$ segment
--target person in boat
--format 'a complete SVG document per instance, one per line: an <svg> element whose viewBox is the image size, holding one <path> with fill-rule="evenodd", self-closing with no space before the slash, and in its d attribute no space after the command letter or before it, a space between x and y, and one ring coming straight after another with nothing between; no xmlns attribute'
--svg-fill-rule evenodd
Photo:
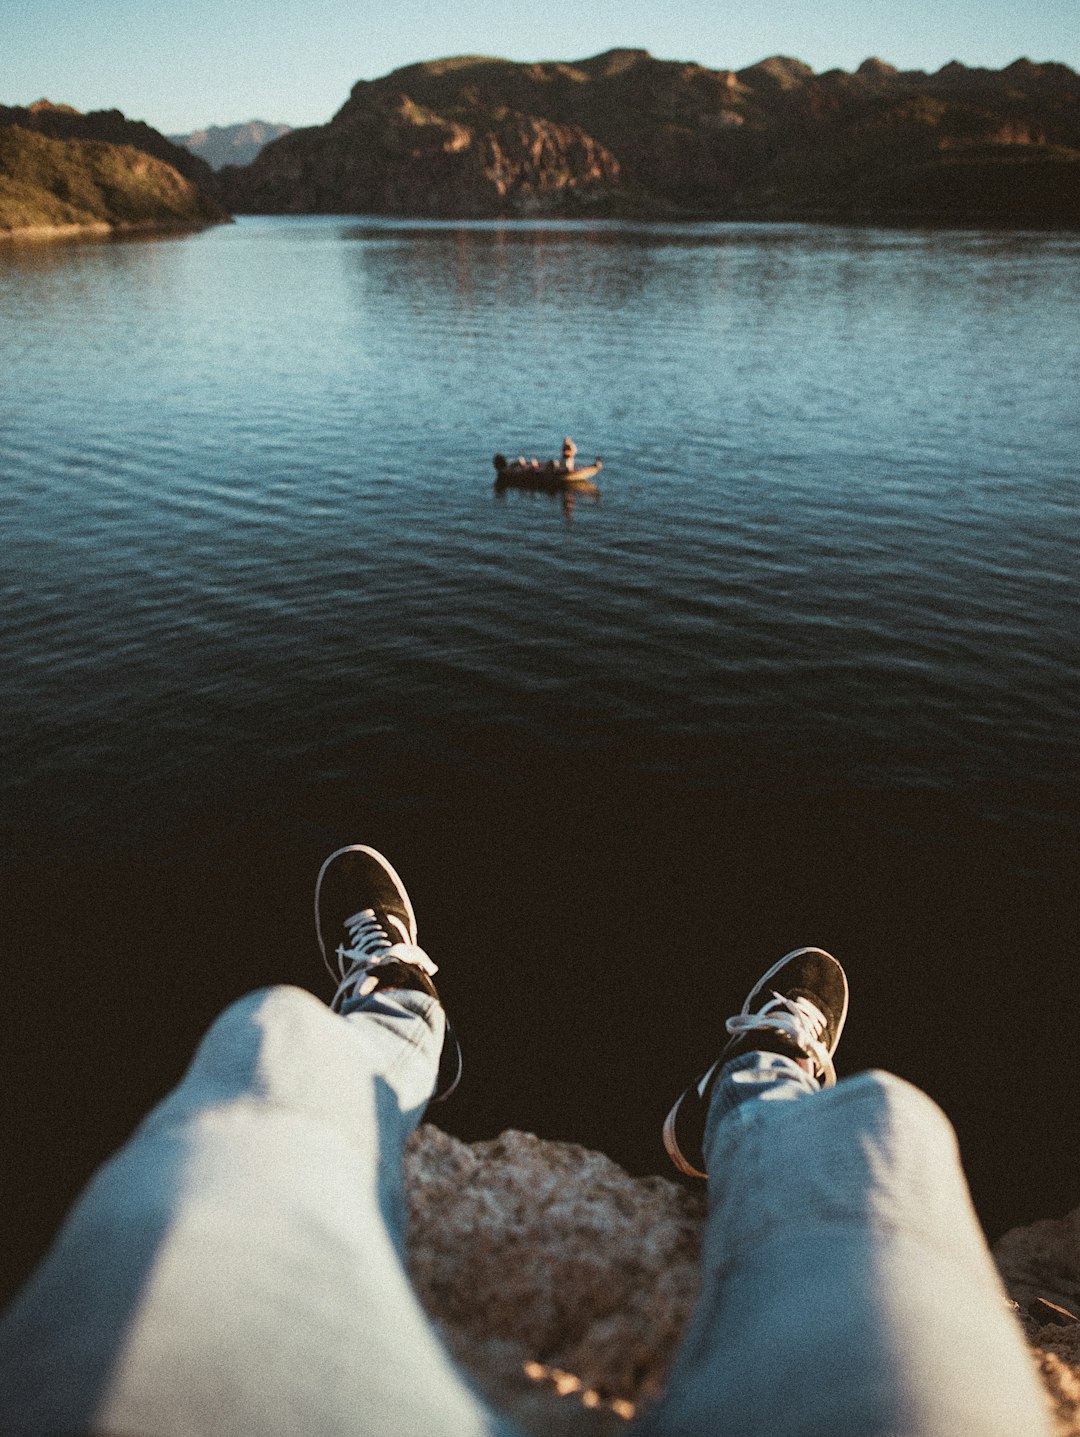
<svg viewBox="0 0 1080 1437"><path fill-rule="evenodd" d="M568 436L563 440L560 470L568 474L574 472L577 451L577 447L572 439Z"/></svg>
<svg viewBox="0 0 1080 1437"><path fill-rule="evenodd" d="M538 473L541 468L539 460L534 458L530 460L521 455L509 462L502 453L494 455L493 463L497 476L497 481L509 478L519 478L529 474Z"/></svg>

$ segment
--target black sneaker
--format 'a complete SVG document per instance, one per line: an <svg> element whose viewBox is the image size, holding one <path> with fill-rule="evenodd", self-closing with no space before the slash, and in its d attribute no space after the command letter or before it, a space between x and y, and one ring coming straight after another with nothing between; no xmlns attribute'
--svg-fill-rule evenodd
<svg viewBox="0 0 1080 1437"><path fill-rule="evenodd" d="M321 866L315 886L315 918L317 938L326 965L337 985L330 1007L338 1012L346 1001L384 989L411 989L426 993L440 1001L433 979L438 967L417 944L417 921L403 882L385 857L370 847L355 844L334 851ZM433 1101L442 1101L456 1088L461 1076L461 1051L449 1022L441 1056L439 1077Z"/></svg>
<svg viewBox="0 0 1080 1437"><path fill-rule="evenodd" d="M725 1027L732 1036L715 1063L677 1100L664 1122L663 1139L668 1156L679 1171L691 1176L705 1178L703 1150L704 1135L713 1086L722 1067L733 1058L751 1050L775 1052L794 1058L826 1088L837 1082L833 1059L848 1012L848 984L842 965L823 949L807 947L791 951L771 967L752 988L739 1014L727 1020Z"/></svg>

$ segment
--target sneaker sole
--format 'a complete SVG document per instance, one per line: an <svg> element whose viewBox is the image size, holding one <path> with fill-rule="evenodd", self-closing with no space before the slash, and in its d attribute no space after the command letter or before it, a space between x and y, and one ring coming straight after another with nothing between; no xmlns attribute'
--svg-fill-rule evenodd
<svg viewBox="0 0 1080 1437"><path fill-rule="evenodd" d="M678 1115L684 1101L693 1094L699 1101L703 1101L703 1094L708 1088L714 1075L722 1065L722 1059L718 1059L707 1069L703 1075L681 1094L668 1114L663 1126L663 1139L666 1152L676 1168L687 1176L705 1178L707 1174L692 1165L683 1153L679 1145L676 1130Z"/></svg>
<svg viewBox="0 0 1080 1437"><path fill-rule="evenodd" d="M694 1167L684 1156L678 1145L675 1130L678 1113L687 1094L688 1089L678 1098L665 1119L662 1132L664 1147L669 1158L678 1171L689 1177L707 1179L707 1174Z"/></svg>
<svg viewBox="0 0 1080 1437"><path fill-rule="evenodd" d="M320 922L319 903L323 879L331 864L341 856L350 853L361 853L373 860L381 867L397 888L407 914L412 942L416 941L417 925L414 911L406 888L397 872L382 854L367 845L351 844L338 849L329 856L320 867L315 886L314 909L316 933L319 946L325 964L332 977L337 977L336 972L327 955Z"/></svg>

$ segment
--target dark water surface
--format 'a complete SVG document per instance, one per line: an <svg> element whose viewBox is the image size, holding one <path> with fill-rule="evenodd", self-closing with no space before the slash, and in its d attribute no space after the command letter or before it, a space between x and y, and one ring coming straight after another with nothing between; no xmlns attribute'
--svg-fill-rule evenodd
<svg viewBox="0 0 1080 1437"><path fill-rule="evenodd" d="M662 1171L661 1117L761 967L798 942L828 945L850 966L854 1003L839 1068L885 1065L926 1086L956 1121L980 1211L990 1230L1064 1210L1080 1199L1076 880L1080 843L1080 237L743 226L404 225L336 219L275 219L169 240L0 251L0 445L3 927L6 1281L32 1257L83 1177L179 1073L202 1027L224 1002L257 982L289 980L323 991L310 925L310 885L325 851L354 838L385 846L408 880L467 1053L467 1086L438 1121L467 1138L513 1125L598 1146L638 1171ZM565 432L605 461L600 504L491 492L491 453L554 453Z"/></svg>

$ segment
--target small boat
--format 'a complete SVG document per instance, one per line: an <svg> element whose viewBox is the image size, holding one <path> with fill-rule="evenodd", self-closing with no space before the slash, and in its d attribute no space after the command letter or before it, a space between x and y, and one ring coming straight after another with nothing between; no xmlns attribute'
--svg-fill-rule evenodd
<svg viewBox="0 0 1080 1437"><path fill-rule="evenodd" d="M554 493L574 490L584 493L597 493L597 486L591 482L604 466L598 456L591 465L581 465L567 471L556 461L549 461L538 466L508 462L502 454L494 456L493 463L496 470L495 488L500 490L510 487L539 490Z"/></svg>

